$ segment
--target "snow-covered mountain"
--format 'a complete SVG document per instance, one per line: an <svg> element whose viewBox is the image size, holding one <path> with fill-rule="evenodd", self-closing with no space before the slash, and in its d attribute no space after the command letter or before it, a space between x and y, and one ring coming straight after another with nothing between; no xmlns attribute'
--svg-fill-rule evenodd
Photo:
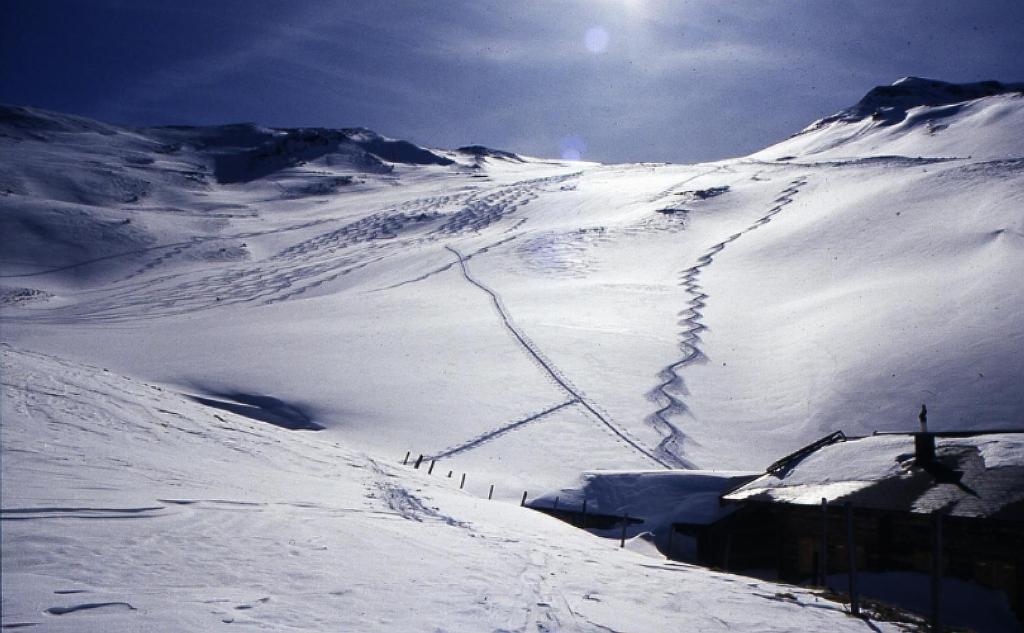
<svg viewBox="0 0 1024 633"><path fill-rule="evenodd" d="M701 165L602 165L531 159L478 147L434 152L364 130L268 129L250 125L129 129L27 108L4 108L2 118L5 339L102 364L200 396L221 393L268 395L304 409L334 436L375 451L457 455L477 469L543 474L597 467L682 466L755 468L835 427L853 434L910 428L920 401L930 403L938 428L1019 427L1024 407L1021 306L1024 99L1020 86L987 82L962 86L908 78L871 91L863 101L752 157ZM529 455L530 465L507 465L511 455ZM516 433L491 434L515 423Z"/></svg>
<svg viewBox="0 0 1024 633"><path fill-rule="evenodd" d="M273 531L268 557L225 560L180 583L191 588L169 599L211 605L185 611L204 629L210 613L276 626L328 623L335 604L381 618L365 628L385 630L407 623L417 599L462 612L447 629L510 628L526 602L529 622L553 616L564 626L630 628L614 619L679 574L601 558L602 572L634 576L607 598L544 577L573 536L550 520L474 497L509 499L574 480L582 470L692 467L755 470L829 431L911 430L923 401L936 429L1024 428L1024 93L1020 84L949 84L909 78L872 91L862 102L752 156L698 165L643 164L613 165L538 159L486 148L429 149L359 129L270 129L252 125L131 129L30 108L0 108L0 298L5 349L3 406L4 620L43 617L78 631L81 624L42 614L85 583L113 606L80 611L129 628L143 612L155 623L174 621L165 598L114 598L137 586L161 594L172 580L124 572L160 529L224 532L243 522L246 549ZM461 571L497 588L442 600L440 580L395 570L372 578L364 570L375 558L393 568L428 551L427 573L441 574L447 548L463 551L476 538L517 542L458 561ZM306 556L321 546L359 550L350 573L336 568L331 589L312 579L299 559L279 569L295 588L284 602L245 579L283 556ZM137 519L109 573L82 561L86 551L108 551L108 521L91 521L111 508ZM766 604L781 604L789 630L839 626L792 621L817 611L737 595L736 625ZM176 579L191 556L185 539L162 542L152 558ZM417 577L434 588L395 598L393 610L373 610L369 589L403 592ZM432 479L391 465L408 451L439 459ZM561 569L578 576L595 546L583 537ZM681 613L666 604L644 610L654 631ZM213 535L203 556L244 556ZM733 582L687 570L707 592ZM490 566L513 566L522 581L497 581ZM493 619L479 602L502 597ZM327 554L313 554L318 571L334 564ZM460 494L448 472L469 474ZM315 609L299 596L319 592Z"/></svg>
<svg viewBox="0 0 1024 633"><path fill-rule="evenodd" d="M1024 91L1024 83L1003 83L992 81L964 84L957 84L906 76L889 86L877 86L854 106L816 121L789 139L753 155L777 159L812 155L817 158L850 157L875 157L888 155L961 157L997 159L1019 156L1022 129L1019 101Z"/></svg>

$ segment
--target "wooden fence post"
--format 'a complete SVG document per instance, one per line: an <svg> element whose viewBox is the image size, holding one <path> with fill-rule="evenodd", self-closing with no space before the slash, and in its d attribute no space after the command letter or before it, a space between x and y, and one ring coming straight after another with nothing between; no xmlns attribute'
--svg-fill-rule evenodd
<svg viewBox="0 0 1024 633"><path fill-rule="evenodd" d="M827 587L827 571L828 567L827 563L828 557L828 510L827 499L823 498L821 500L822 520L821 527L820 554L819 556L821 587Z"/></svg>
<svg viewBox="0 0 1024 633"><path fill-rule="evenodd" d="M931 592L931 630L936 632L941 631L941 608L940 610L943 567L943 553L942 516L941 511L935 511L933 515L933 542Z"/></svg>
<svg viewBox="0 0 1024 633"><path fill-rule="evenodd" d="M527 491L524 491L522 496L521 503L521 507L525 506L525 502L527 497Z"/></svg>
<svg viewBox="0 0 1024 633"><path fill-rule="evenodd" d="M431 460L430 467L429 465L428 471L428 475L432 474L432 472L436 464L436 460Z"/></svg>
<svg viewBox="0 0 1024 633"><path fill-rule="evenodd" d="M463 489L466 481L466 473L462 473L461 480L459 488L461 490Z"/></svg>
<svg viewBox="0 0 1024 633"><path fill-rule="evenodd" d="M448 478L452 478L453 472L452 470L449 470L447 477Z"/></svg>
<svg viewBox="0 0 1024 633"><path fill-rule="evenodd" d="M488 500L490 500L493 498L494 484L491 484L490 487L488 496Z"/></svg>
<svg viewBox="0 0 1024 633"><path fill-rule="evenodd" d="M849 561L848 565L849 589L851 614L859 618L860 612L857 587L856 553L854 533L854 519L852 503L846 502L845 506L846 512L848 557Z"/></svg>
<svg viewBox="0 0 1024 633"><path fill-rule="evenodd" d="M423 455L421 453L417 459L414 465L414 468L417 469L419 468L421 464L423 459Z"/></svg>
<svg viewBox="0 0 1024 633"><path fill-rule="evenodd" d="M403 465L407 465L410 457L411 455L411 451L407 451L402 463Z"/></svg>

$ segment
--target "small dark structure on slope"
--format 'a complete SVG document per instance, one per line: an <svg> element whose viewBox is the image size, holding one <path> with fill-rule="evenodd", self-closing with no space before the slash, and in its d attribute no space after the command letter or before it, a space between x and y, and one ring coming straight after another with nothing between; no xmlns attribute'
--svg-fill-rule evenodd
<svg viewBox="0 0 1024 633"><path fill-rule="evenodd" d="M720 496L722 503L735 505L737 510L698 534L698 562L705 565L798 583L825 584L825 576L846 573L852 561L857 570L867 572L910 571L959 578L1004 593L1019 619L1024 622L1024 431L930 433L923 429L919 433L885 434L849 439L838 431L774 463L765 474ZM852 529L854 550L852 558L847 544ZM936 551L942 551L938 569L934 567ZM689 526L673 526L679 532L688 533Z"/></svg>

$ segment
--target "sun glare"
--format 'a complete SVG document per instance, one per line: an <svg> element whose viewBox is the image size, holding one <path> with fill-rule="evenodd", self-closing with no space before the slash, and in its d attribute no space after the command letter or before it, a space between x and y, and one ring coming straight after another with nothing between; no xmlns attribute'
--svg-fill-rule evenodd
<svg viewBox="0 0 1024 633"><path fill-rule="evenodd" d="M587 30L584 37L584 45L591 53L598 54L605 52L609 43L610 37L606 29L600 26L596 26Z"/></svg>

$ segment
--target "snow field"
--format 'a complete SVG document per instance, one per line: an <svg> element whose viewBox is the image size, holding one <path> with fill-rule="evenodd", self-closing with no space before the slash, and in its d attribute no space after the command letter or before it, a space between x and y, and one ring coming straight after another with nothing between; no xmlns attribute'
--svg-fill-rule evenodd
<svg viewBox="0 0 1024 633"><path fill-rule="evenodd" d="M666 630L680 627L705 630L855 630L864 625L843 615L841 606L804 591L664 562L622 550L553 519L511 504L457 492L448 482L333 443L322 433L288 431L225 412L215 413L170 390L90 366L5 346L3 432L4 624L37 624L53 631L208 630L233 622L273 630L332 627L344 630Z"/></svg>

